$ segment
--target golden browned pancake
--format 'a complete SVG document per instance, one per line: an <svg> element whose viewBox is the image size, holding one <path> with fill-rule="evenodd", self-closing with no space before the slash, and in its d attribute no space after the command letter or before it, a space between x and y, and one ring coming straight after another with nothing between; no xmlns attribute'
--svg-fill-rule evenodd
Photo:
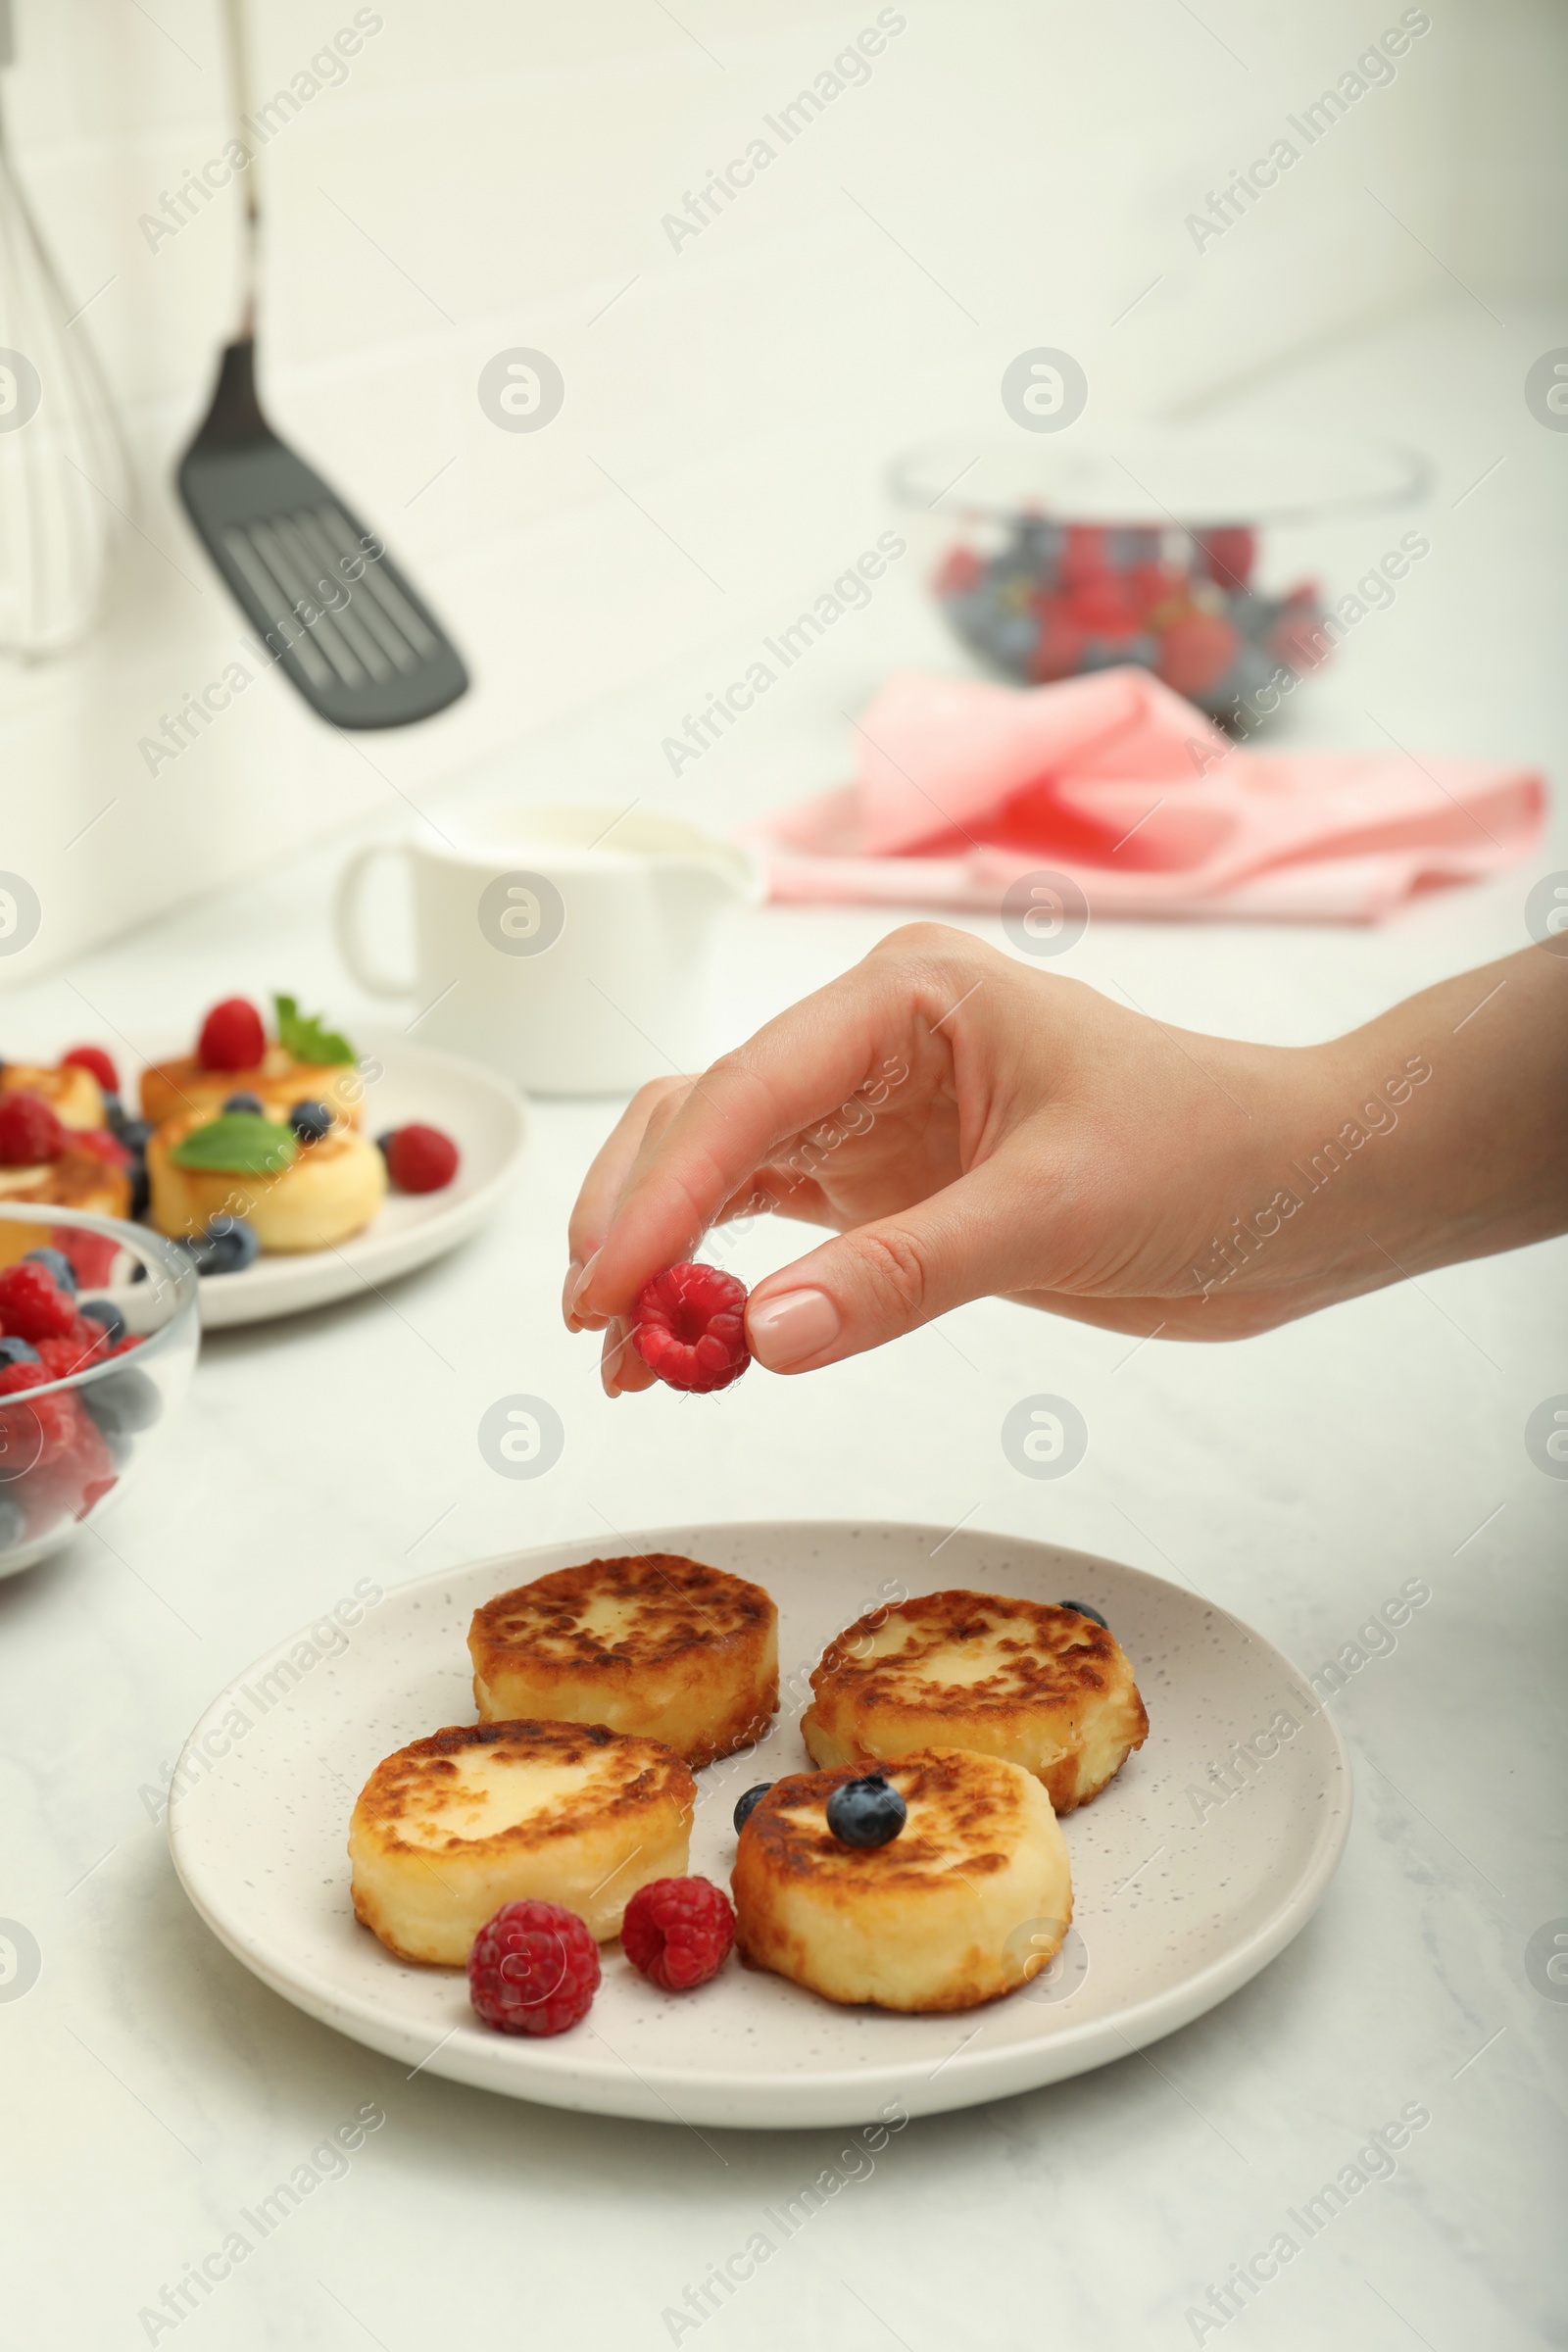
<svg viewBox="0 0 1568 2352"><path fill-rule="evenodd" d="M842 2003L865 2002L905 2012L964 2009L1014 1988L1054 1957L1072 1918L1072 1889L1065 1844L1045 1788L1033 1775L1002 1759L939 1746L905 1757L884 1774L906 1800L908 1817L899 1837L870 1849L842 1844L827 1826L826 1799L855 1770L791 1776L775 1784L745 1820L732 1880L740 1956Z"/></svg>
<svg viewBox="0 0 1568 2352"><path fill-rule="evenodd" d="M1098 1794L1148 1734L1148 1718L1127 1657L1109 1632L1073 1609L1012 1597L949 1590L881 1608L855 1622L830 1645L811 1677L813 1702L802 1719L802 1734L809 1755L821 1766L874 1763L933 1744L961 1746L1010 1759L1042 1780L1058 1814Z"/></svg>
<svg viewBox="0 0 1568 2352"><path fill-rule="evenodd" d="M552 1901L579 1914L600 1941L617 1936L626 1902L645 1883L686 1873L695 1788L690 1772L674 1753L649 1740L623 1738L604 1728L546 1722L512 1722L446 1728L403 1747L376 1766L355 1805L348 1842L356 1917L402 1958L438 1965L464 1965L477 1930L507 1902L530 1898Z"/></svg>
<svg viewBox="0 0 1568 2352"><path fill-rule="evenodd" d="M78 1131L103 1129L106 1115L103 1092L91 1071L74 1064L34 1065L7 1062L0 1065L0 1095L24 1091L36 1094L50 1106L64 1126Z"/></svg>
<svg viewBox="0 0 1568 2352"><path fill-rule="evenodd" d="M253 1224L264 1251L300 1252L333 1247L365 1228L380 1206L386 1192L385 1162L377 1146L346 1124L335 1125L318 1143L300 1144L292 1163L271 1175L182 1167L172 1155L174 1145L218 1114L194 1110L166 1121L148 1141L149 1221L171 1239L200 1235L215 1216L230 1213Z"/></svg>
<svg viewBox="0 0 1568 2352"><path fill-rule="evenodd" d="M69 1146L56 1160L32 1166L0 1166L0 1201L31 1202L122 1219L128 1218L131 1199L129 1179L124 1172L89 1151ZM50 1227L45 1221L35 1224L7 1219L0 1221L0 1263L10 1262L50 1242Z"/></svg>
<svg viewBox="0 0 1568 2352"><path fill-rule="evenodd" d="M209 1070L192 1054L146 1066L140 1077L139 1094L142 1116L157 1126L175 1116L198 1113L211 1119L232 1094L249 1093L259 1097L268 1115L286 1123L288 1111L300 1101L321 1102L351 1127L360 1126L366 1083L353 1062L313 1065L298 1059L275 1042L267 1047L261 1065L247 1070Z"/></svg>
<svg viewBox="0 0 1568 2352"><path fill-rule="evenodd" d="M596 1560L549 1573L493 1599L475 1612L468 1637L477 1710L486 1721L523 1715L601 1723L662 1740L698 1767L759 1739L778 1705L777 1616L771 1597L757 1585L679 1555L648 1554Z"/></svg>

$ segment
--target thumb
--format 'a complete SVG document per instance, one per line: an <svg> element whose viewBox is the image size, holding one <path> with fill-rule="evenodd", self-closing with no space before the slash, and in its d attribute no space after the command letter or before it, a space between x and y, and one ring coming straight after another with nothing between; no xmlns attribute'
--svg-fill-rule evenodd
<svg viewBox="0 0 1568 2352"><path fill-rule="evenodd" d="M899 1215L864 1225L821 1247L760 1284L749 1299L745 1324L752 1352L766 1369L785 1374L814 1369L884 1344L977 1297L1027 1286L1024 1223L1016 1186L994 1160Z"/></svg>

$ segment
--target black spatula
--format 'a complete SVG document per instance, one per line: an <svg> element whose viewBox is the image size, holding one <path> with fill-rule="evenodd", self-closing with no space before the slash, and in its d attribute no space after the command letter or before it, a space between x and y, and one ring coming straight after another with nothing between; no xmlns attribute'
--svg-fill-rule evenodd
<svg viewBox="0 0 1568 2352"><path fill-rule="evenodd" d="M261 411L255 384L255 331L259 217L254 157L244 176L244 296L240 331L223 351L214 402L177 469L177 486L190 518L235 600L312 710L340 728L395 727L431 715L465 693L468 678L458 651L379 540L320 477L275 435ZM229 0L227 11L238 137L246 147L247 85L241 0Z"/></svg>

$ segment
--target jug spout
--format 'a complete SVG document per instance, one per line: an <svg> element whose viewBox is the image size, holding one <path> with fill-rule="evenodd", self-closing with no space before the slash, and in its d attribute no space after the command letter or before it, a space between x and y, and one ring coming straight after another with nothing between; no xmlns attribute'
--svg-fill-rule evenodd
<svg viewBox="0 0 1568 2352"><path fill-rule="evenodd" d="M738 846L714 842L710 847L662 859L662 884L672 889L691 911L710 914L727 905L756 905L763 896L764 884L760 860L749 851Z"/></svg>

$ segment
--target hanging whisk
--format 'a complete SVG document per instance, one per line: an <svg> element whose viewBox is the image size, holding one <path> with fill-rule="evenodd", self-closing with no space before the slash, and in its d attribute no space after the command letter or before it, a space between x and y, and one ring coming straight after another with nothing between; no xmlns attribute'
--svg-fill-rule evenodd
<svg viewBox="0 0 1568 2352"><path fill-rule="evenodd" d="M68 298L16 177L0 120L0 651L34 660L62 651L80 639L101 612L126 491L127 468L103 378L75 305ZM0 0L0 68L13 60L10 0Z"/></svg>

